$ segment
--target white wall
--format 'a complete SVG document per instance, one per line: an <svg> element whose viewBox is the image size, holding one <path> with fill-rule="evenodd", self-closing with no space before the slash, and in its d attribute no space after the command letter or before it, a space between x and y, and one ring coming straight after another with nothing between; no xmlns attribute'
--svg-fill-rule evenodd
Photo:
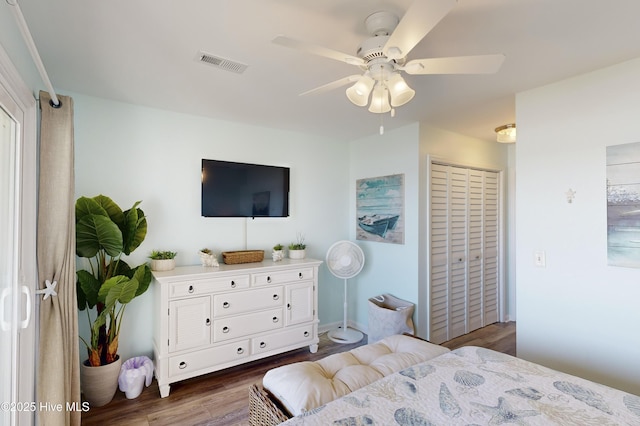
<svg viewBox="0 0 640 426"><path fill-rule="evenodd" d="M518 134L516 161L518 176L516 187L517 244L516 249L517 302L518 312L517 350L521 357L635 393L640 395L640 308L640 269L607 266L606 146L640 141L640 59L518 94L517 99ZM537 249L546 251L546 268L534 267L533 254ZM564 193L570 189L576 191L574 203L568 203Z"/></svg>
<svg viewBox="0 0 640 426"><path fill-rule="evenodd" d="M324 254L331 243L348 237L347 216L348 149L346 145L313 136L208 119L110 101L72 93L75 105L76 197L107 194L125 210L139 199L148 221L148 233L145 241L127 260L133 266L145 262L152 249L178 251L177 265L199 264L197 250L206 246L218 252L245 248L252 249L264 249L269 257L271 247L277 243L287 244L295 240L297 231L306 235L308 257L324 259ZM287 166L291 168L291 217L273 219L205 218L200 216L201 158ZM147 292L127 307L120 340L120 353L124 357L151 353L153 317L151 292ZM319 316L321 324L340 320L342 310L333 310L334 290L328 270L323 266L320 272L319 291ZM82 335L88 334L85 315L81 312L79 319Z"/></svg>

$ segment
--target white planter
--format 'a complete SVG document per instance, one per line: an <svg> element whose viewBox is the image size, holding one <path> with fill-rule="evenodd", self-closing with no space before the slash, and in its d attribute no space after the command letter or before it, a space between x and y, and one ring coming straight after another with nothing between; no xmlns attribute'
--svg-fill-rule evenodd
<svg viewBox="0 0 640 426"><path fill-rule="evenodd" d="M289 258L292 259L304 259L306 255L306 249L301 249L303 250L289 250Z"/></svg>
<svg viewBox="0 0 640 426"><path fill-rule="evenodd" d="M199 255L201 260L202 266L209 267L218 267L219 265L218 261L214 253L205 253L201 251L200 250Z"/></svg>
<svg viewBox="0 0 640 426"><path fill-rule="evenodd" d="M166 271L173 270L175 267L175 259L153 259L151 260L151 264L150 266L153 271Z"/></svg>
<svg viewBox="0 0 640 426"><path fill-rule="evenodd" d="M282 250L273 250L272 253L272 259L274 262L279 261L281 261L284 257L284 251Z"/></svg>

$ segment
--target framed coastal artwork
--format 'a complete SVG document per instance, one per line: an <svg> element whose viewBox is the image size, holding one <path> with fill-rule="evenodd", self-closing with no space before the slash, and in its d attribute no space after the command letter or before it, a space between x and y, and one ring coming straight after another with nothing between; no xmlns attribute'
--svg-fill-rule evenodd
<svg viewBox="0 0 640 426"><path fill-rule="evenodd" d="M404 173L386 176L360 179L356 181L356 239L398 244L404 244Z"/></svg>
<svg viewBox="0 0 640 426"><path fill-rule="evenodd" d="M607 192L607 247L608 265L616 266L640 268L640 142L622 145L608 146L606 150Z"/></svg>

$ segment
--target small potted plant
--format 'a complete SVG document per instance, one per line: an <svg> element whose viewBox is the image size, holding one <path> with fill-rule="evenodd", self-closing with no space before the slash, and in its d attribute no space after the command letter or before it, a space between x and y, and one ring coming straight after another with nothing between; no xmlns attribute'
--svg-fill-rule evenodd
<svg viewBox="0 0 640 426"><path fill-rule="evenodd" d="M218 261L215 254L211 250L207 248L203 248L198 252L201 260L202 266L209 267L218 267L219 265Z"/></svg>
<svg viewBox="0 0 640 426"><path fill-rule="evenodd" d="M153 250L149 256L151 260L151 269L154 271L166 271L171 270L175 268L175 258L178 252Z"/></svg>
<svg viewBox="0 0 640 426"><path fill-rule="evenodd" d="M306 245L304 242L304 235L301 233L297 233L297 242L289 244L288 249L289 247L289 259L301 259L305 258L306 252Z"/></svg>
<svg viewBox="0 0 640 426"><path fill-rule="evenodd" d="M272 258L274 262L277 261L281 261L284 257L284 253L283 246L280 244L276 244L273 248L272 254Z"/></svg>

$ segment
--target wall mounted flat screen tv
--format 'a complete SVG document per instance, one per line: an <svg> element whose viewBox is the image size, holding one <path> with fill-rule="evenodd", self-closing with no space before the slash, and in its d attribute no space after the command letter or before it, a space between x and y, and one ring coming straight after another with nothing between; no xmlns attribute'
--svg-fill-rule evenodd
<svg viewBox="0 0 640 426"><path fill-rule="evenodd" d="M201 203L202 217L289 217L290 168L284 167L242 163L202 159L202 198Z"/></svg>

